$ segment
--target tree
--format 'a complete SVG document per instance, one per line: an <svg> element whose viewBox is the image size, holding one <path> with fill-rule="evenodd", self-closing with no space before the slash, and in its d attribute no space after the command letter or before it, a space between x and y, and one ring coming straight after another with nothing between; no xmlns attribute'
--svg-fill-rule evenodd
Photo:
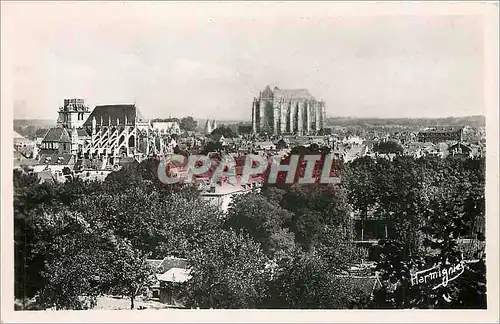
<svg viewBox="0 0 500 324"><path fill-rule="evenodd" d="M270 258L277 252L291 252L295 249L294 235L285 228L293 216L290 212L280 207L279 205L269 201L266 197L258 194L248 194L236 198L231 204L226 221L226 227L233 229L238 233L248 233L256 242L260 243L263 250Z"/></svg>
<svg viewBox="0 0 500 324"><path fill-rule="evenodd" d="M221 135L225 137L223 138L233 138L237 136L235 132L228 126L222 125L219 126L219 127L212 131L211 135Z"/></svg>
<svg viewBox="0 0 500 324"><path fill-rule="evenodd" d="M375 212L384 216L391 224L394 230L392 232L393 236L392 238L405 243L407 253L416 253L422 248L421 243L421 233L420 229L423 223L422 215L418 210L418 206L422 203L420 195L424 192L422 186L422 179L425 175L425 173L413 157L405 156L397 156L392 161L382 158L377 158L374 169L374 175L376 202L376 208Z"/></svg>
<svg viewBox="0 0 500 324"><path fill-rule="evenodd" d="M202 154L207 154L210 152L219 151L223 148L221 143L220 142L216 142L210 141L205 144L203 148Z"/></svg>
<svg viewBox="0 0 500 324"><path fill-rule="evenodd" d="M262 301L266 280L269 275L266 269L267 259L257 243L244 234L236 234L233 230L227 231L225 230L209 236L204 246L195 248L188 258L191 279L187 281L186 285L182 291L185 303L188 307L211 308L256 308Z"/></svg>
<svg viewBox="0 0 500 324"><path fill-rule="evenodd" d="M272 275L266 296L261 306L265 308L320 309L336 309L349 308L353 307L353 303L362 298L365 294L357 288L349 279L336 276L331 270L327 262L321 257L313 253L302 253L298 252L291 260L281 260Z"/></svg>
<svg viewBox="0 0 500 324"><path fill-rule="evenodd" d="M71 173L71 169L68 167L64 167L62 171L63 175L70 175Z"/></svg>
<svg viewBox="0 0 500 324"><path fill-rule="evenodd" d="M44 266L39 275L43 278L43 283L36 301L45 308L52 307L59 309L81 309L95 306L96 297L105 292L107 272L102 261L102 246L98 237L99 232L95 232L88 222L78 213L74 213L68 206L60 205L55 205L40 211L37 217L33 219L35 236L37 240L32 249L33 255L44 255Z"/></svg>
<svg viewBox="0 0 500 324"><path fill-rule="evenodd" d="M373 148L374 152L376 152L382 154L399 154L403 153L404 149L403 148L399 143L392 141L386 141L384 142L379 142L375 144Z"/></svg>
<svg viewBox="0 0 500 324"><path fill-rule="evenodd" d="M408 256L404 250L406 246L397 241L383 241L379 242L382 248L382 258L377 267L382 285L374 293L374 298L371 304L370 308L421 308L425 309L432 308L448 309L465 308L486 308L486 285L485 264L484 257L475 263L464 263L464 272L457 279L448 282L446 286L435 288L430 284L412 284L411 278L413 273L436 266L444 266L448 264L455 265L461 261L461 253L457 248L456 241L448 239L441 242L435 240L437 253L433 255L429 254L425 256L421 255Z"/></svg>
<svg viewBox="0 0 500 324"><path fill-rule="evenodd" d="M197 122L193 117L189 116L187 117L181 118L180 123L180 128L186 131L193 131L195 130L197 126Z"/></svg>
<svg viewBox="0 0 500 324"><path fill-rule="evenodd" d="M458 158L445 159L425 158L413 161L403 158L394 160L395 166L386 173L381 175L396 183L395 187L387 191L388 197L382 202L385 209L391 211L401 232L397 240L383 241L379 243L383 254L378 265L383 285L376 293L373 307L392 308L486 308L486 283L484 253L475 253L467 257L480 260L476 262L464 262L464 272L457 279L449 282L447 286L435 289L431 287L411 284L411 272L420 271L426 268L454 265L461 262L467 256L460 244L460 237L471 237L478 241L484 241L484 226L474 226L483 223L484 215L484 166L480 160L475 160ZM416 234L420 235L421 246L417 249L411 244Z"/></svg>
<svg viewBox="0 0 500 324"><path fill-rule="evenodd" d="M44 286L44 278L40 275L44 265L45 255L36 253L34 247L38 240L34 222L39 216L41 206L51 205L57 193L54 187L47 183L40 184L37 175L28 175L16 170L14 173L14 204L14 256L15 278L14 285L16 298L22 298L23 301L34 296Z"/></svg>
<svg viewBox="0 0 500 324"><path fill-rule="evenodd" d="M327 226L339 227L339 231L347 235L345 239L350 239L351 232L353 224L350 219L350 209L348 205L342 189L328 184L309 184L307 185L295 184L289 187L284 187L286 192L281 202L281 206L293 214L290 224L290 229L296 236L296 242L307 250L311 249L317 241L322 230Z"/></svg>
<svg viewBox="0 0 500 324"><path fill-rule="evenodd" d="M112 290L116 293L122 293L130 298L131 304L130 308L134 309L134 302L136 297L150 282L151 276L154 274L153 269L146 261L147 255L133 247L130 241L126 239L117 238L114 242L114 248L113 253L109 255L108 261L112 275Z"/></svg>

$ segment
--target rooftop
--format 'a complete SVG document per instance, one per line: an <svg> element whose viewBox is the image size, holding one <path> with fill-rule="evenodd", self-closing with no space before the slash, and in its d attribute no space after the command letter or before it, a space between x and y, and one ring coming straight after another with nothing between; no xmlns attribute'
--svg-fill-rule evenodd
<svg viewBox="0 0 500 324"><path fill-rule="evenodd" d="M187 260L182 258L170 257L166 257L163 259L147 259L147 263L157 269L157 273L162 274L163 274L170 270L174 268L183 269L187 269Z"/></svg>
<svg viewBox="0 0 500 324"><path fill-rule="evenodd" d="M174 282L182 283L190 279L191 275L189 274L189 270L184 268L172 268L162 274L157 274L156 277L159 281Z"/></svg>
<svg viewBox="0 0 500 324"><path fill-rule="evenodd" d="M41 164L56 165L56 164L61 165L65 165L69 164L70 161L73 156L72 154L41 154L41 155L38 160L40 165Z"/></svg>
<svg viewBox="0 0 500 324"><path fill-rule="evenodd" d="M55 127L57 128L51 128L46 134L42 142L52 142L69 143L71 142L70 137L70 136L65 128L59 127Z"/></svg>
<svg viewBox="0 0 500 324"><path fill-rule="evenodd" d="M297 100L302 99L313 100L315 99L307 89L281 89L276 87L272 90L268 85L261 94L264 97L273 97L277 99L292 100Z"/></svg>
<svg viewBox="0 0 500 324"><path fill-rule="evenodd" d="M92 127L92 122L95 117L96 125L110 126L124 125L126 120L128 125L136 123L134 122L147 122L148 120L143 117L143 116L135 105L136 104L120 104L116 105L104 105L96 106L84 124L84 127Z"/></svg>
<svg viewBox="0 0 500 324"><path fill-rule="evenodd" d="M419 133L433 133L452 132L457 132L463 130L464 126L440 126L436 127L430 127L426 128Z"/></svg>

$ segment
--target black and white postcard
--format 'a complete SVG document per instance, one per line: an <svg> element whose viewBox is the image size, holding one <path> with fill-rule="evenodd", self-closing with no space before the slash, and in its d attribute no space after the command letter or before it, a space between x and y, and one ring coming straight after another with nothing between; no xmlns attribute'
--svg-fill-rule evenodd
<svg viewBox="0 0 500 324"><path fill-rule="evenodd" d="M384 322L498 322L498 2L253 2L3 1L1 5L2 221L2 322Z"/></svg>

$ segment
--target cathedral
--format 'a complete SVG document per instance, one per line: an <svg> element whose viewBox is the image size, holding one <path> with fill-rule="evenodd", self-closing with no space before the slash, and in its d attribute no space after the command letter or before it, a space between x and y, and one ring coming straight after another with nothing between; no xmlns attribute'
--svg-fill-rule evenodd
<svg viewBox="0 0 500 324"><path fill-rule="evenodd" d="M52 155L70 154L85 159L98 159L106 163L115 164L123 157L141 157L166 154L172 151L170 132L162 132L155 123L143 117L138 108L133 104L103 105L96 106L93 110L86 106L83 99L64 99L64 105L58 111L59 115L56 127L49 130L42 141L41 146L41 152L43 156Z"/></svg>
<svg viewBox="0 0 500 324"><path fill-rule="evenodd" d="M254 98L252 109L252 126L254 134L262 134L264 133L278 135L284 134L313 135L318 133L324 127L325 113L325 102L316 100L306 89L281 89L276 87L272 90L268 85L264 91L260 92L259 97Z"/></svg>

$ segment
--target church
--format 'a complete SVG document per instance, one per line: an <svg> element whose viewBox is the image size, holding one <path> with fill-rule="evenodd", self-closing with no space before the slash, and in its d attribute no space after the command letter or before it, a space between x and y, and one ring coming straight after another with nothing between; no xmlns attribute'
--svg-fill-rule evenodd
<svg viewBox="0 0 500 324"><path fill-rule="evenodd" d="M284 135L288 134L305 135L315 135L324 127L325 113L325 103L314 98L307 89L281 89L276 87L272 90L268 85L264 90L260 92L258 97L254 98L252 108L252 128L254 134L263 134Z"/></svg>
<svg viewBox="0 0 500 324"><path fill-rule="evenodd" d="M170 151L171 134L160 132L151 125L151 121L143 117L135 104L99 105L92 110L85 104L83 99L65 99L63 106L58 110L59 116L56 127L49 130L42 141L40 153L44 156L50 155L54 158L63 154L70 154L81 159L100 160L103 165L109 164L115 165L124 157L133 157L139 159L148 156L165 154Z"/></svg>

